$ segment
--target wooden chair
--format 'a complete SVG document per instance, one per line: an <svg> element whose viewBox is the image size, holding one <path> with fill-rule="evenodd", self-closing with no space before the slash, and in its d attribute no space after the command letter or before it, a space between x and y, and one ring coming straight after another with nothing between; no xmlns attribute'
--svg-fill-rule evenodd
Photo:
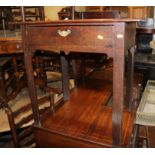
<svg viewBox="0 0 155 155"><path fill-rule="evenodd" d="M0 97L4 99L6 98L7 94L8 81L10 81L10 80L5 78L5 70L7 69L7 65L11 62L11 57L1 57L0 60Z"/></svg>
<svg viewBox="0 0 155 155"><path fill-rule="evenodd" d="M13 143L14 143L14 147L35 147L35 139L33 133L33 128L32 126L34 121L33 120L33 116L31 107L31 103L26 104L26 103L22 106L16 109L13 109L10 105L9 103L4 105L3 106L7 115L11 131ZM54 110L54 98L53 94L48 94L40 98L38 98L38 104L40 116L41 117L43 113L47 112L49 108L50 109Z"/></svg>
<svg viewBox="0 0 155 155"><path fill-rule="evenodd" d="M14 89L10 95L7 97L10 98L6 101L0 98L1 108L4 108L7 115L11 132L13 143L15 147L32 147L36 146L34 144L35 140L33 134L33 126L32 128L33 122L33 118L32 111L30 114L31 108L31 104L27 102L25 102L25 104L21 106L17 109L13 109L11 102L12 104L16 106L18 104L15 102L19 100L17 99L16 101L16 97L18 98L19 95L22 94L22 90L27 88L25 87L27 87L25 74L23 74L22 79L20 76L20 72L24 72L25 73L25 70L23 66L21 70L20 68L21 64L17 62L19 61L21 62L23 58L21 54L18 61L17 57L13 57L13 67L14 83L17 85L13 86L13 90ZM54 112L54 102L53 93L51 96L51 92L53 92L59 94L62 92L55 88L52 88L51 85L48 85L48 80L46 84L47 77L45 77L46 72L49 71L49 64L51 63L51 60L57 61L59 59L56 57L48 57L45 59L41 59L46 57L44 56L37 55L33 60L35 74L34 76L37 89L38 87L37 91L41 91L47 95L38 98L39 105L38 106L44 107L39 109L40 115L41 115L46 112L50 109ZM52 63L52 68L50 65L50 69L52 69L52 71L55 71L55 68ZM49 102L48 107L46 104L47 100ZM50 58L49 62L45 61ZM26 116L25 113L29 113ZM58 67L60 70L60 65ZM61 77L59 80L61 81ZM50 83L53 81L49 81ZM29 95L26 96L29 97ZM25 76L25 81L24 79Z"/></svg>
<svg viewBox="0 0 155 155"><path fill-rule="evenodd" d="M22 89L27 87L27 83L26 74L24 63L24 55L22 54L16 54L12 55L12 73L14 78L13 78L11 87L12 89L12 90L8 96L7 99L8 97L7 101L9 101L15 98L21 90ZM46 91L52 91L56 93L60 92L62 92L55 89L52 89L52 88L49 90L47 84L47 78L46 74L47 70L47 65L45 66L46 62L47 63L46 59L44 59L45 56L39 52L34 55L33 60L34 74L35 84L39 86L42 90ZM53 63L51 69L55 70Z"/></svg>
<svg viewBox="0 0 155 155"><path fill-rule="evenodd" d="M52 83L57 81L61 81L61 78L53 79L53 77L49 76L51 72L51 74L56 72L57 73L61 73L60 56L59 54L52 52L54 53L49 53L48 51L44 51L44 52L39 51L36 55L34 59L34 64L35 76L34 74L35 79L35 83L41 87L46 93L46 91L48 92L50 91L54 93L58 94L62 93L62 90L59 88L54 88L49 86L49 83Z"/></svg>

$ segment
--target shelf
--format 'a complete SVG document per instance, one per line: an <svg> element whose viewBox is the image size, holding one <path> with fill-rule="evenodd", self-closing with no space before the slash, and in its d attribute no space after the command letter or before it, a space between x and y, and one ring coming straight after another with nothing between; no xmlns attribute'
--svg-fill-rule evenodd
<svg viewBox="0 0 155 155"><path fill-rule="evenodd" d="M44 11L43 7L33 6L25 6L24 9L24 13L25 21L27 21L29 17L30 18L31 18L32 21L39 20L37 19L42 20L44 19ZM12 11L14 21L21 21L22 15L21 11L21 7L17 6L12 6L14 7L10 7Z"/></svg>
<svg viewBox="0 0 155 155"><path fill-rule="evenodd" d="M14 9L20 9L20 6L12 6L9 8ZM38 8L38 6L26 6L23 8Z"/></svg>
<svg viewBox="0 0 155 155"><path fill-rule="evenodd" d="M20 7L14 6L9 7L12 9L20 9Z"/></svg>
<svg viewBox="0 0 155 155"><path fill-rule="evenodd" d="M2 17L2 14L0 14L0 18L4 18L5 24L5 28L6 30L11 29L15 29L20 28L20 25L16 24L18 25L9 25L10 22L15 22L17 23L23 21L41 21L45 19L44 11L44 7L42 6L23 6L25 7L17 6L2 6L4 7L0 7L0 12L3 11L5 16L6 17ZM1 21L0 26L0 30L3 30L4 28Z"/></svg>
<svg viewBox="0 0 155 155"><path fill-rule="evenodd" d="M41 17L38 15L26 15L28 16L24 16L27 17Z"/></svg>

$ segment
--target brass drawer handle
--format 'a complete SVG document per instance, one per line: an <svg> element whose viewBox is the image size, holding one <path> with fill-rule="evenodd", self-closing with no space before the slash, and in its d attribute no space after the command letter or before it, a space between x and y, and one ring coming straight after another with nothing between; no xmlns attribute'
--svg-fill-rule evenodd
<svg viewBox="0 0 155 155"><path fill-rule="evenodd" d="M71 35L71 30L67 29L69 30L58 30L57 32L60 36L65 37L67 37L70 33Z"/></svg>

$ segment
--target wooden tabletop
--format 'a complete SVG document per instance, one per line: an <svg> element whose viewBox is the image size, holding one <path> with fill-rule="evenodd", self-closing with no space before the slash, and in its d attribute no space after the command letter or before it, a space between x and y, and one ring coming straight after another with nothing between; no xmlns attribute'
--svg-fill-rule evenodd
<svg viewBox="0 0 155 155"><path fill-rule="evenodd" d="M5 42L8 41L21 41L22 40L21 36L17 36L19 37L0 37L0 41L4 42L3 41Z"/></svg>
<svg viewBox="0 0 155 155"><path fill-rule="evenodd" d="M14 22L9 24L54 24L58 23L56 24L63 23L69 23L67 24L72 23L72 24L74 23L78 23L76 24L80 23L84 23L82 24L87 23L98 23L113 22L137 22L141 20L142 19L130 19L126 18L120 19L116 18L118 19L84 19L68 20L59 20L43 21L35 21L19 22Z"/></svg>

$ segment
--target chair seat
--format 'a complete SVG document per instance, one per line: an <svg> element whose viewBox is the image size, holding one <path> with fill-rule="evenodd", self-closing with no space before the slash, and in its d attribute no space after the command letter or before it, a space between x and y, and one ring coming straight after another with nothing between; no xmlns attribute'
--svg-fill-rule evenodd
<svg viewBox="0 0 155 155"><path fill-rule="evenodd" d="M17 98L15 98L8 103L12 110L13 111L15 111L21 107L29 103L30 103L30 99L29 97L28 90L29 89L25 88L23 89L22 89L20 93L15 97ZM0 127L1 125L0 130L0 132L3 132L10 131L10 127L8 121L7 115L5 114L4 110L0 109ZM51 87L61 87L62 84L61 81L56 81L58 82L49 83L48 86ZM48 95L49 94L42 93L44 92L40 90L38 86L37 89L38 99L39 99ZM54 103L57 103L61 98L62 100L63 95L62 94L58 95L59 94L54 94ZM23 115L23 112L20 116L22 117L17 118L17 122L22 118L32 112L30 111L28 112ZM70 89L74 88L74 80L70 80ZM51 72L50 77L51 79L58 79L54 76L55 74L51 75L53 74ZM24 127L27 126L31 125L33 123L31 122L28 124L24 125ZM47 103L44 104L44 106L48 106L49 104L48 100ZM39 107L42 109L45 107ZM52 76L53 78L51 78Z"/></svg>
<svg viewBox="0 0 155 155"><path fill-rule="evenodd" d="M19 109L24 106L30 103L30 97L29 99L28 89L26 88L22 89L21 91L13 100L9 101L8 105L11 107L12 111L17 111L15 110ZM0 122L1 126L0 128L0 132L3 132L10 131L10 127L8 121L7 115L5 114L4 110L0 110L0 118L1 116ZM27 111L23 113L20 114L18 118L16 118L15 122L19 122L21 119L25 117L31 113L32 113L31 109L30 111ZM45 94L38 89L37 90L37 91L39 95L38 94L38 99L42 97L44 97L48 95L46 94ZM24 127L31 125L34 122L29 122L28 124L24 124L23 128ZM44 106L49 105L49 104L48 100L47 103L44 104ZM41 109L45 107L40 107Z"/></svg>

